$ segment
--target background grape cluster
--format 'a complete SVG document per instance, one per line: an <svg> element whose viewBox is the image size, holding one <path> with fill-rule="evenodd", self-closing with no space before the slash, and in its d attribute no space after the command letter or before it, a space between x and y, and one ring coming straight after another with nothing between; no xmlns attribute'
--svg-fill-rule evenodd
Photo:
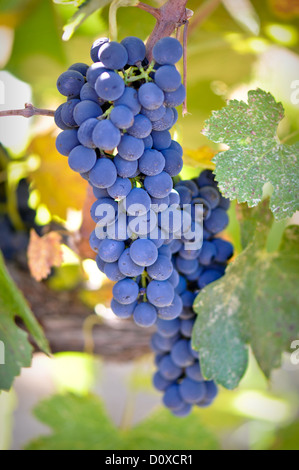
<svg viewBox="0 0 299 470"><path fill-rule="evenodd" d="M6 260L12 260L16 261L21 265L26 266L26 258L25 254L28 246L29 240L30 229L34 229L40 235L43 228L35 223L36 211L28 206L29 196L29 183L26 179L22 179L14 183L15 187L10 187L4 182L0 182L0 208L2 205L4 209L3 214L0 209L0 248ZM0 172L7 172L11 161L9 156L1 146L2 159L0 159Z"/></svg>
<svg viewBox="0 0 299 470"><path fill-rule="evenodd" d="M212 381L206 381L201 373L200 362L197 351L192 349L192 334L195 317L192 307L197 294L207 285L215 281L224 275L228 260L233 256L233 246L228 242L216 236L225 228L228 222L227 210L230 204L219 192L212 172L206 170L196 180L180 181L176 187L182 198L189 203L194 204L200 200L204 208L203 243L201 250L186 250L184 244L180 241L176 241L172 260L175 267L176 279L175 291L182 301L183 307L179 317L168 321L159 318L157 322L157 331L152 338L152 348L156 355L156 364L158 369L153 379L154 385L159 391L163 392L163 404L177 416L186 416L191 412L192 406L207 407L212 403L217 395L217 385Z"/></svg>
<svg viewBox="0 0 299 470"><path fill-rule="evenodd" d="M183 51L179 41L169 37L161 39L153 49L153 62L148 64L144 42L134 37L127 37L120 44L102 37L94 43L91 49L92 66L76 63L59 77L57 83L58 90L68 99L56 110L55 121L62 130L56 141L58 152L68 157L69 166L87 180L92 187L96 200L91 209L91 215L97 227L90 237L91 248L97 253L96 261L99 269L111 280L115 282L111 309L120 318L132 317L139 326L148 327L157 323L157 330L152 339L152 347L157 355L156 360L159 369L154 378L155 387L164 392L164 404L180 417L190 413L193 404L209 405L216 396L217 388L213 382L206 382L201 375L198 354L192 350L190 340L195 316L192 307L196 294L206 285L223 276L228 258L232 256L232 245L215 237L228 223L227 211L229 202L221 196L211 171L204 171L197 180L181 181L174 185L183 166L183 151L179 143L173 140L170 131L178 119L176 107L182 104L187 94L175 65L181 59ZM186 249L186 243L191 241L189 232L199 231L203 240L202 249ZM174 208L180 214L179 223L174 220L170 223L169 211ZM189 220L186 232L182 232L182 220ZM188 218L185 209L187 203L192 208ZM166 218L168 218L168 231L164 234ZM198 223L198 215L203 222L203 228Z"/></svg>

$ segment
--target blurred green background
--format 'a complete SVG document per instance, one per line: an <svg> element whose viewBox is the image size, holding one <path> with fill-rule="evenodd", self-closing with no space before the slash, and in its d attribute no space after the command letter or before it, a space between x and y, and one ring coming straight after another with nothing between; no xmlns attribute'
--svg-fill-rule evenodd
<svg viewBox="0 0 299 470"><path fill-rule="evenodd" d="M275 372L270 383L265 380L252 357L249 370L237 391L223 391L211 409L195 411L191 417L180 420L174 418L159 406L160 397L151 386L153 356L148 355L121 365L80 353L65 353L48 360L37 354L31 370L26 370L16 382L15 390L0 395L0 448L20 448L49 428L38 426L30 414L41 398L48 400L37 407L37 419L54 429L52 437L34 440L30 448L177 449L299 449L299 365L292 365L286 354L282 370ZM184 176L192 176L208 165L216 147L201 134L204 122L213 110L222 108L228 98L246 99L248 89L259 87L270 92L283 103L287 116L279 126L279 136L283 138L297 130L299 123L299 1L267 0L223 0L200 27L196 24L202 1L189 0L187 6L196 12L189 28L188 53L188 115L180 118L174 133L185 149ZM25 102L32 102L36 107L54 109L62 102L56 87L56 78L74 62L90 62L89 49L95 38L109 34L109 6L98 9L99 2L92 0L79 11L87 16L68 41L63 41L78 21L77 7L71 3L46 0L0 0L0 110L22 108ZM43 225L56 222L74 234L80 227L87 185L67 167L67 162L58 155L55 148L56 130L50 118L0 118L0 140L10 156L9 176L13 182L26 177L30 182L30 207L36 211L36 224ZM55 290L80 289L80 297L90 308L107 315L111 286L96 272L94 260L88 259L83 261L65 243L63 264L48 281L49 288ZM137 7L119 8L117 15L119 40L129 35L135 35L145 40L153 28L155 19ZM237 252L240 248L239 229L233 204L231 211L231 222L225 236L233 242ZM152 1L151 5L158 6L164 2ZM49 399L50 394L61 394Z"/></svg>

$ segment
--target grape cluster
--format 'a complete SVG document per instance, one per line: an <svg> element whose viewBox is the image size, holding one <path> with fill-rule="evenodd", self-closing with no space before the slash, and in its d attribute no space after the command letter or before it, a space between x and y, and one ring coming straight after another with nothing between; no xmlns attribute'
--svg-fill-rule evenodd
<svg viewBox="0 0 299 470"><path fill-rule="evenodd" d="M172 253L165 243L171 241L163 231L163 222L168 209L173 204L179 205L179 193L173 189L173 178L179 174L183 165L183 152L181 146L173 140L169 131L177 121L178 114L175 108L184 102L186 92L175 64L181 59L183 51L180 42L173 38L166 37L157 42L153 49L153 63L147 63L145 44L137 37L127 37L120 44L102 37L94 43L91 49L91 57L94 63L90 66L80 63L74 64L58 78L57 87L61 94L67 97L67 101L58 108L55 115L56 124L62 129L56 140L57 150L68 158L70 168L81 174L92 186L96 200L91 209L91 215L97 226L90 239L91 246L97 254L96 262L99 268L108 278L116 283L113 289L112 309L119 318L127 318L132 315L137 324L147 327L155 323L158 316L164 318L164 309L171 308L173 317L180 314L182 303L174 288Z"/></svg>
<svg viewBox="0 0 299 470"><path fill-rule="evenodd" d="M23 256L26 252L29 241L29 232L32 227L40 234L41 227L36 225L35 222L36 212L28 206L29 194L29 183L25 178L19 181L16 189L15 200L16 200L15 215L19 220L20 225L22 225L21 229L16 228L7 209L8 205L7 194L7 187L5 183L0 184L0 204L5 208L5 212L0 213L0 248L6 260L15 260L21 263L26 262L25 256Z"/></svg>
<svg viewBox="0 0 299 470"><path fill-rule="evenodd" d="M183 200L191 204L200 201L204 211L204 219L203 244L201 250L186 250L182 241L176 241L176 251L173 255L173 263L177 271L175 289L176 293L182 300L183 308L179 317L168 321L159 318L157 322L157 331L152 338L152 348L156 355L156 362L158 369L153 378L154 387L163 392L163 403L174 415L183 417L191 412L192 406L207 407L212 403L217 395L217 385L212 381L206 381L201 373L200 360L196 351L192 349L191 337L196 316L192 308L196 296L201 289L223 276L228 262L233 254L232 244L216 236L227 226L228 220L226 211L229 206L229 201L221 196L211 171L203 171L197 180L179 182L176 188Z"/></svg>

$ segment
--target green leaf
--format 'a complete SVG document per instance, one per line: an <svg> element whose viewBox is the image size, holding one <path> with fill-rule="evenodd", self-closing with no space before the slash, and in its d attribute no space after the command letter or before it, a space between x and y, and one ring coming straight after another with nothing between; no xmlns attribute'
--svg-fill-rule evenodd
<svg viewBox="0 0 299 470"><path fill-rule="evenodd" d="M285 427L278 431L275 442L271 450L299 450L299 422L298 420Z"/></svg>
<svg viewBox="0 0 299 470"><path fill-rule="evenodd" d="M219 446L214 436L202 426L199 415L195 413L184 419L175 418L171 413L165 410L160 410L135 427L125 431L117 429L106 414L103 404L96 396L77 396L69 394L61 396L57 395L39 404L34 413L37 418L52 429L52 435L38 438L27 445L27 450L139 450L146 449L151 450L180 449L218 449Z"/></svg>
<svg viewBox="0 0 299 470"><path fill-rule="evenodd" d="M292 216L295 211L299 209L299 167L298 163L299 143L292 146L279 143L276 134L278 124L284 116L284 111L281 103L277 103L271 94L259 89L248 92L248 104L242 101L233 100L222 110L214 112L212 116L206 123L203 133L213 141L219 143L224 143L230 146L229 150L218 153L213 160L216 164L216 178L219 183L219 187L225 196L231 199L236 199L240 202L247 202L250 207L256 206L262 199L263 193L263 188L266 183L272 183L273 193L270 199L270 207L277 220Z"/></svg>
<svg viewBox="0 0 299 470"><path fill-rule="evenodd" d="M299 226L287 227L279 251L272 253L266 251L267 236L268 232L263 224L258 224L255 238L228 268L224 277L220 280L206 287L197 297L194 308L198 314L193 333L193 344L199 351L204 375L229 389L236 387L246 371L248 360L247 344L250 344L258 362L267 378L273 369L280 366L282 352L288 350L291 343L299 334L299 302L297 292L299 273Z"/></svg>
<svg viewBox="0 0 299 470"><path fill-rule="evenodd" d="M125 449L130 450L152 450L163 450L167 449L172 450L203 450L207 449L212 450L219 450L219 445L213 434L203 427L198 414L194 413L183 419L174 417L168 410L164 409L155 413L131 430L128 434Z"/></svg>
<svg viewBox="0 0 299 470"><path fill-rule="evenodd" d="M11 72L32 83L32 71L28 62L37 57L40 61L42 57L49 57L55 61L55 63L64 62L65 57L61 42L59 25L54 11L54 7L51 0L37 0L30 4L21 17L20 21L15 30L15 36L13 49L11 57L7 67Z"/></svg>
<svg viewBox="0 0 299 470"><path fill-rule="evenodd" d="M78 10L64 27L64 31L63 38L64 41L68 41L72 37L74 33L82 24L86 19L96 11L111 3L112 0L86 0L81 2Z"/></svg>
<svg viewBox="0 0 299 470"><path fill-rule="evenodd" d="M47 341L39 325L34 317L21 293L17 288L8 273L5 267L2 255L0 254L0 341L3 342L5 350L5 365L0 365L0 389L9 390L13 382L15 376L20 374L21 367L29 367L31 363L32 347L27 338L27 334L16 325L14 319L17 317L21 318L29 332L32 336L40 349L48 354L49 350Z"/></svg>
<svg viewBox="0 0 299 470"><path fill-rule="evenodd" d="M54 450L113 450L117 445L117 438L114 426L109 419L101 402L95 397L91 396L81 397L70 394L62 396L55 396L39 404L34 412L35 416L42 422L49 426L53 432L52 436L42 437L29 444L27 450L45 450L49 449Z"/></svg>

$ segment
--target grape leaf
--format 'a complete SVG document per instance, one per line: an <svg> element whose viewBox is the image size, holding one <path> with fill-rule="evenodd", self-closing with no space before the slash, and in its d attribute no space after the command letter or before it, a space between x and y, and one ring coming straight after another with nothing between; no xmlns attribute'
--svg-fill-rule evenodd
<svg viewBox="0 0 299 470"><path fill-rule="evenodd" d="M63 257L61 248L62 236L56 232L51 232L41 237L32 228L30 235L30 240L28 248L28 264L32 277L39 282L44 279L45 279L50 275L52 267L60 267L63 261Z"/></svg>
<svg viewBox="0 0 299 470"><path fill-rule="evenodd" d="M272 183L273 193L270 200L270 207L277 220L292 216L295 211L299 209L299 166L298 162L299 148L299 143L291 146L279 143L276 135L277 127L284 114L282 103L277 103L271 94L259 89L248 92L248 104L242 101L232 100L222 110L214 112L212 116L206 123L203 133L213 141L219 143L224 143L230 146L229 150L218 153L213 160L216 164L215 174L223 195L231 199L236 199L240 202L247 202L250 207L256 206L262 199L263 193L263 188L266 183Z"/></svg>
<svg viewBox="0 0 299 470"><path fill-rule="evenodd" d="M30 333L41 350L48 354L49 350L47 341L39 325L34 317L22 295L15 285L8 273L5 267L2 255L0 254L0 340L4 345L5 364L0 366L0 389L5 390L9 390L13 382L15 376L20 374L21 367L29 367L31 363L32 347L29 342L26 333L15 325L14 318L17 316L21 318Z"/></svg>
<svg viewBox="0 0 299 470"><path fill-rule="evenodd" d="M95 396L84 396L80 397L70 394L63 396L57 395L39 404L34 412L37 418L53 430L52 435L38 438L27 445L28 450L144 450L184 449L188 450L195 449L210 449L217 450L219 446L214 436L202 426L198 415L194 414L184 419L176 419L169 411L160 410L141 423L131 429L124 431L117 429L106 414L102 402Z"/></svg>
<svg viewBox="0 0 299 470"><path fill-rule="evenodd" d="M72 37L74 33L88 17L98 10L104 7L109 4L113 0L84 0L79 2L80 3L77 11L63 28L64 31L63 38L64 41L68 41Z"/></svg>
<svg viewBox="0 0 299 470"><path fill-rule="evenodd" d="M214 380L230 390L236 387L246 371L248 359L247 345L250 344L258 362L265 375L269 377L271 370L280 366L282 352L288 350L292 341L297 338L299 331L299 302L297 292L299 273L299 226L287 227L280 249L276 252L268 253L265 249L268 231L265 224L258 224L255 238L228 268L224 277L206 288L198 295L194 307L198 317L195 324L193 339L194 346L199 350L203 371L206 377Z"/></svg>

